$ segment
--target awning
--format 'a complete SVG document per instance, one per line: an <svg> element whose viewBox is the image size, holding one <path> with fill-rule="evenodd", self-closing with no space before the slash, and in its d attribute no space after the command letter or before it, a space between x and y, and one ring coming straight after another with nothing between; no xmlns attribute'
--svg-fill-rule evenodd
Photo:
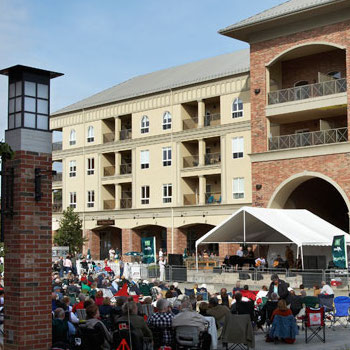
<svg viewBox="0 0 350 350"><path fill-rule="evenodd" d="M218 243L236 243L259 244L274 244L295 243L298 247L307 246L331 246L333 241L333 236L345 235L347 244L350 244L350 238L349 234L324 220L307 210L301 209L271 209L247 207L243 207L227 219L196 241L196 248L199 244Z"/></svg>

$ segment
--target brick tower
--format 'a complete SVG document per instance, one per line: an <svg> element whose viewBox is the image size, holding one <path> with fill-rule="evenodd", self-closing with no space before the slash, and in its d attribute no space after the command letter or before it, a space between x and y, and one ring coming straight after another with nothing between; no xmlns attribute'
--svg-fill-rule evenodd
<svg viewBox="0 0 350 350"><path fill-rule="evenodd" d="M8 117L8 128L5 134L5 140L15 152L14 158L5 164L3 174L3 200L2 204L5 248L6 253L5 262L5 330L4 343L6 349L49 349L51 344L51 258L52 254L51 221L52 211L51 188L52 158L51 153L52 137L49 127L50 80L62 74L18 65L0 71L0 74L9 76Z"/></svg>

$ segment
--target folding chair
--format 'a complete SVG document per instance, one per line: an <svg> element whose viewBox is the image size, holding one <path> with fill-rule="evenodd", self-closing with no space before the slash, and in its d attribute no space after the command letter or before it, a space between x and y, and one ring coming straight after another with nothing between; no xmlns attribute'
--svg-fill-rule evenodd
<svg viewBox="0 0 350 350"><path fill-rule="evenodd" d="M345 328L348 326L349 318L350 298L345 296L340 296L335 298L334 299L334 307L335 311L332 314L333 317L332 322L332 327L334 331L335 329L334 327L337 322Z"/></svg>
<svg viewBox="0 0 350 350"><path fill-rule="evenodd" d="M320 294L318 297L319 297L319 306L324 308L325 320L325 322L332 319L332 314L334 311L334 297L331 297L327 295Z"/></svg>
<svg viewBox="0 0 350 350"><path fill-rule="evenodd" d="M322 341L324 344L325 342L325 327L324 312L324 308L322 307L316 309L307 307L306 309L305 322L305 343L307 343L311 341L315 337ZM308 331L312 333L308 336Z"/></svg>
<svg viewBox="0 0 350 350"><path fill-rule="evenodd" d="M194 289L189 289L185 288L185 295L188 296L195 295L195 293Z"/></svg>
<svg viewBox="0 0 350 350"><path fill-rule="evenodd" d="M200 339L200 333L198 328L194 326L179 326L175 328L175 333L176 345L182 347L193 349L199 349L201 348Z"/></svg>
<svg viewBox="0 0 350 350"><path fill-rule="evenodd" d="M303 298L302 298L301 302L307 309L307 307L312 308L317 308L315 307L319 305L319 298L317 297L311 296L307 296Z"/></svg>

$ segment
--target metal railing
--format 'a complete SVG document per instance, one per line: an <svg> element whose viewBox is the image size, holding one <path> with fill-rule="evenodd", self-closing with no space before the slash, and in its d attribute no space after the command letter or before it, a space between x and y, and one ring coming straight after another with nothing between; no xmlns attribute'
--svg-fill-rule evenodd
<svg viewBox="0 0 350 350"><path fill-rule="evenodd" d="M132 172L132 165L128 163L124 163L126 164L121 164L120 167L120 174L122 175L131 174Z"/></svg>
<svg viewBox="0 0 350 350"><path fill-rule="evenodd" d="M57 173L53 175L52 180L54 182L61 182L62 180L62 173Z"/></svg>
<svg viewBox="0 0 350 350"><path fill-rule="evenodd" d="M205 165L211 165L220 164L221 162L221 154L219 153L208 153L210 154L205 154Z"/></svg>
<svg viewBox="0 0 350 350"><path fill-rule="evenodd" d="M207 192L206 194L205 192L205 203L208 204L219 204L223 201L222 200L221 192L217 192L215 193L211 192Z"/></svg>
<svg viewBox="0 0 350 350"><path fill-rule="evenodd" d="M115 174L115 166L106 166L108 167L104 167L104 176L114 176Z"/></svg>
<svg viewBox="0 0 350 350"><path fill-rule="evenodd" d="M120 208L123 209L128 209L132 208L132 198L121 198L120 203Z"/></svg>
<svg viewBox="0 0 350 350"><path fill-rule="evenodd" d="M198 127L198 117L195 117L191 118L183 120L183 130L192 129L194 129Z"/></svg>
<svg viewBox="0 0 350 350"><path fill-rule="evenodd" d="M348 142L348 128L339 128L337 129L331 129L312 132L300 133L289 135L277 136L269 138L269 150L275 150L295 148L326 144L330 144L344 142Z"/></svg>
<svg viewBox="0 0 350 350"><path fill-rule="evenodd" d="M114 142L115 140L115 134L113 133L107 133L103 135L103 143L105 143Z"/></svg>
<svg viewBox="0 0 350 350"><path fill-rule="evenodd" d="M62 202L54 202L52 205L52 211L55 212L62 212Z"/></svg>
<svg viewBox="0 0 350 350"><path fill-rule="evenodd" d="M185 205L194 205L198 204L198 196L195 194L184 194L183 198L184 204Z"/></svg>
<svg viewBox="0 0 350 350"><path fill-rule="evenodd" d="M104 209L114 209L115 207L115 200L105 200L103 201L104 205Z"/></svg>
<svg viewBox="0 0 350 350"><path fill-rule="evenodd" d="M132 135L132 130L130 129L123 129L125 130L121 130L120 133L120 140L122 140L131 139Z"/></svg>
<svg viewBox="0 0 350 350"><path fill-rule="evenodd" d="M62 142L53 142L52 145L52 151L62 150Z"/></svg>
<svg viewBox="0 0 350 350"><path fill-rule="evenodd" d="M197 155L193 155L195 156L191 156L185 157L183 159L183 168L198 167L199 163L199 156Z"/></svg>
<svg viewBox="0 0 350 350"><path fill-rule="evenodd" d="M347 79L338 79L336 80L332 80L319 83L300 86L271 92L268 95L268 104L271 105L275 104L301 100L318 97L340 93L347 92Z"/></svg>
<svg viewBox="0 0 350 350"><path fill-rule="evenodd" d="M219 114L211 114L209 115L205 115L204 118L204 127L211 126L220 125L220 121L221 115Z"/></svg>

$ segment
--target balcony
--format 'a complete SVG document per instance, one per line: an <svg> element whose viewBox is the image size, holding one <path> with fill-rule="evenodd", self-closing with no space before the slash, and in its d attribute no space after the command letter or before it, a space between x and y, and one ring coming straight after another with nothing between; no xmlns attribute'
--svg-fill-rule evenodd
<svg viewBox="0 0 350 350"><path fill-rule="evenodd" d="M337 80L332 80L314 84L300 86L271 92L268 95L268 104L271 105L302 100L319 97L326 96L334 94L343 93L347 91L347 79L335 79Z"/></svg>
<svg viewBox="0 0 350 350"><path fill-rule="evenodd" d="M192 118L191 118L183 120L183 130L194 129L198 127L198 117L194 117Z"/></svg>
<svg viewBox="0 0 350 350"><path fill-rule="evenodd" d="M210 192L209 193L205 193L205 200L206 204L210 205L215 204L220 204L222 200L221 193L221 192L214 193Z"/></svg>
<svg viewBox="0 0 350 350"><path fill-rule="evenodd" d="M103 143L107 143L114 142L115 138L115 134L113 133L107 133L103 135Z"/></svg>
<svg viewBox="0 0 350 350"><path fill-rule="evenodd" d="M120 167L120 174L122 175L131 174L132 172L132 165L130 164L121 164Z"/></svg>
<svg viewBox="0 0 350 350"><path fill-rule="evenodd" d="M62 173L57 173L52 176L52 181L55 182L61 182L62 180Z"/></svg>
<svg viewBox="0 0 350 350"><path fill-rule="evenodd" d="M52 211L56 213L61 212L62 212L62 202L54 202L52 205Z"/></svg>
<svg viewBox="0 0 350 350"><path fill-rule="evenodd" d="M204 118L204 127L219 125L220 125L220 118L221 118L220 114L209 114L211 115L206 115Z"/></svg>
<svg viewBox="0 0 350 350"><path fill-rule="evenodd" d="M184 194L183 198L183 202L185 206L188 205L197 205L198 203L198 195L196 194Z"/></svg>
<svg viewBox="0 0 350 350"><path fill-rule="evenodd" d="M57 151L62 150L62 142L53 142L52 145L52 151Z"/></svg>
<svg viewBox="0 0 350 350"><path fill-rule="evenodd" d="M340 128L336 129L331 129L312 132L298 133L290 135L287 135L272 137L269 140L269 151L276 150L295 148L327 144L331 144L344 142L348 142L348 128Z"/></svg>
<svg viewBox="0 0 350 350"><path fill-rule="evenodd" d="M191 156L185 157L183 159L183 168L185 168L198 167L199 163L199 156L197 155L193 156Z"/></svg>
<svg viewBox="0 0 350 350"><path fill-rule="evenodd" d="M115 209L115 200L104 200L103 203L103 208L106 210L110 210Z"/></svg>
<svg viewBox="0 0 350 350"><path fill-rule="evenodd" d="M123 209L128 209L132 208L132 193L130 192L123 192L122 195L122 197L120 201L120 208Z"/></svg>
<svg viewBox="0 0 350 350"><path fill-rule="evenodd" d="M213 153L209 154L205 154L205 165L213 165L220 164L221 162L221 154L219 153Z"/></svg>
<svg viewBox="0 0 350 350"><path fill-rule="evenodd" d="M120 140L124 140L131 139L132 137L132 130L130 129L125 129L120 131Z"/></svg>
<svg viewBox="0 0 350 350"><path fill-rule="evenodd" d="M104 175L105 177L110 176L114 176L115 174L115 166L106 166L108 167L104 167Z"/></svg>

